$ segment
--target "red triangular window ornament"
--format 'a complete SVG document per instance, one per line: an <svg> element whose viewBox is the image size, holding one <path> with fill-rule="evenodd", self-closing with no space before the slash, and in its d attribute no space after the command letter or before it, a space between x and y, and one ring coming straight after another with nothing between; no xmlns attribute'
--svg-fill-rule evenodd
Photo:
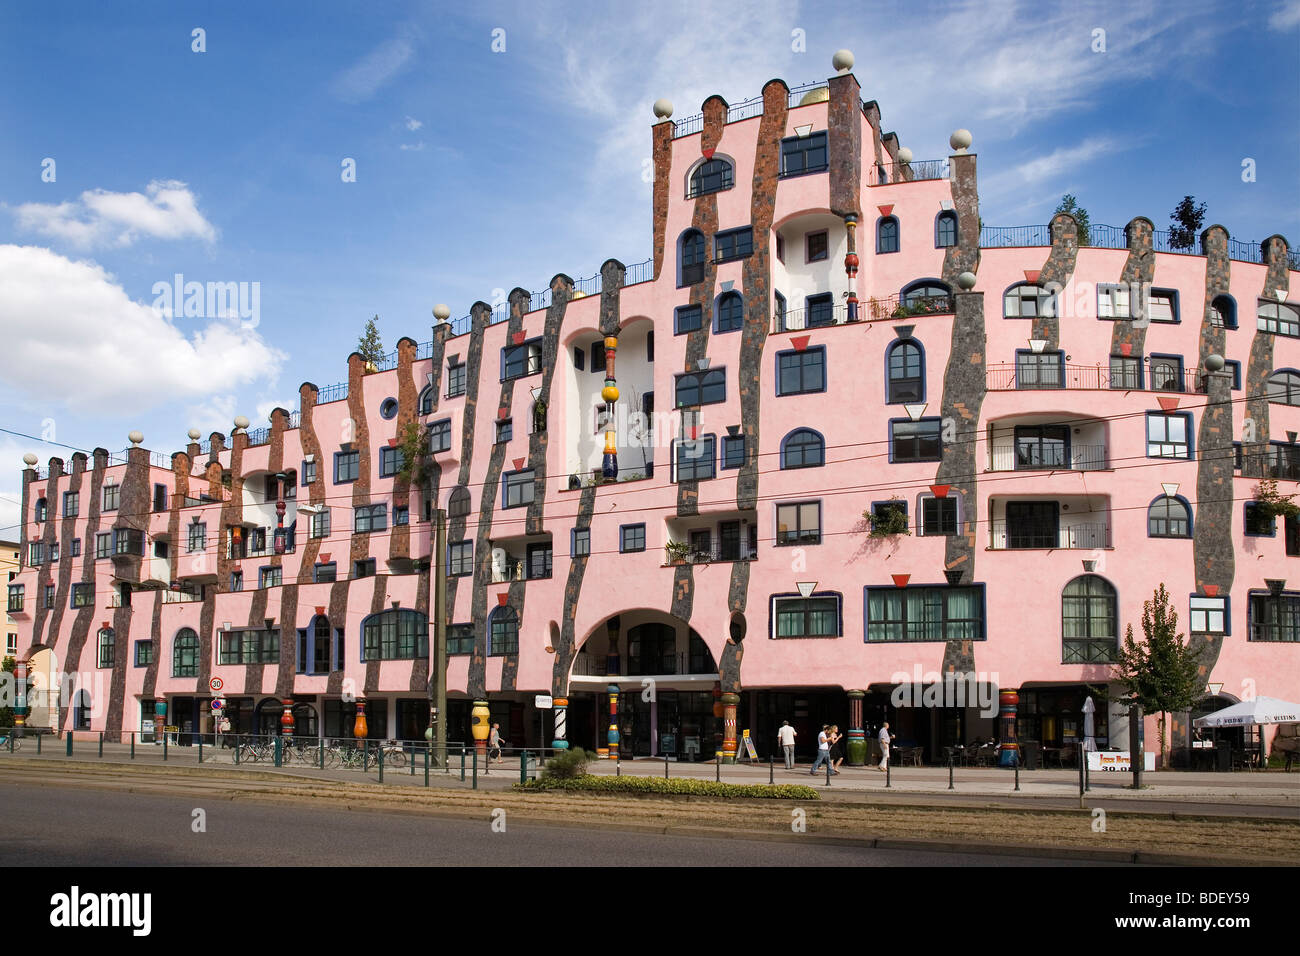
<svg viewBox="0 0 1300 956"><path fill-rule="evenodd" d="M936 498L946 498L950 489L950 485L944 484L930 484L930 489Z"/></svg>
<svg viewBox="0 0 1300 956"><path fill-rule="evenodd" d="M1171 412L1178 408L1179 402L1179 398L1175 396L1160 396L1157 400L1162 409L1166 412Z"/></svg>
<svg viewBox="0 0 1300 956"><path fill-rule="evenodd" d="M910 574L892 574L891 576L896 587L906 587L910 579Z"/></svg>
<svg viewBox="0 0 1300 956"><path fill-rule="evenodd" d="M527 459L522 457L513 459L513 462L515 470L523 470L525 464Z"/></svg>
<svg viewBox="0 0 1300 956"><path fill-rule="evenodd" d="M1040 270L1024 270L1024 275L1027 282L1037 284L1040 276Z"/></svg>
<svg viewBox="0 0 1300 956"><path fill-rule="evenodd" d="M882 217L886 217L890 216L894 207L893 203L888 205L881 205L877 207L879 212Z"/></svg>
<svg viewBox="0 0 1300 956"><path fill-rule="evenodd" d="M806 335L800 336L792 337L790 341L796 351L802 352L806 349L810 341L810 336Z"/></svg>
<svg viewBox="0 0 1300 956"><path fill-rule="evenodd" d="M512 343L517 346L523 344L526 339L527 334L525 330L522 330L512 333Z"/></svg>
<svg viewBox="0 0 1300 956"><path fill-rule="evenodd" d="M508 592L502 592L497 594L497 597L499 605L500 606L504 607L507 603L509 597Z"/></svg>
<svg viewBox="0 0 1300 956"><path fill-rule="evenodd" d="M702 154L706 160L710 160L713 158L716 148L717 147L710 147L712 148L702 149Z"/></svg>
<svg viewBox="0 0 1300 956"><path fill-rule="evenodd" d="M329 563L331 555L331 553L327 552L321 552L318 556L320 563Z"/></svg>
<svg viewBox="0 0 1300 956"><path fill-rule="evenodd" d="M1211 597L1216 597L1219 590L1219 586L1206 584L1207 585L1203 585L1203 590L1206 596Z"/></svg>

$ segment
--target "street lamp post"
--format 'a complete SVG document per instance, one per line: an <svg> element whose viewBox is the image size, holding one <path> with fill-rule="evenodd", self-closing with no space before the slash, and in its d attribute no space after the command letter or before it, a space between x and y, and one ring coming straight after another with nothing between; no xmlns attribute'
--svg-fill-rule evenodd
<svg viewBox="0 0 1300 956"><path fill-rule="evenodd" d="M430 679L430 728L426 735L434 746L434 765L445 767L447 753L446 706L446 512L442 509L435 509L433 516L435 523L435 538L433 550L434 585L433 608L434 612L433 633L433 663Z"/></svg>

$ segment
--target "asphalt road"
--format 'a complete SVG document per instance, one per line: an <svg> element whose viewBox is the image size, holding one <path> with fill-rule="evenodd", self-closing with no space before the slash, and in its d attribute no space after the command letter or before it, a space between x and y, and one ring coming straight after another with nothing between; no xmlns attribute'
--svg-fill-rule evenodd
<svg viewBox="0 0 1300 956"><path fill-rule="evenodd" d="M339 810L280 802L230 801L213 794L145 794L34 785L6 779L0 787L0 866L277 865L499 866L528 865L637 866L1052 866L1103 865L1059 857L1025 857L866 848L787 839L775 841L683 836L505 821L505 832L494 832L491 818L479 821L359 809ZM203 811L204 832L194 832L196 810Z"/></svg>

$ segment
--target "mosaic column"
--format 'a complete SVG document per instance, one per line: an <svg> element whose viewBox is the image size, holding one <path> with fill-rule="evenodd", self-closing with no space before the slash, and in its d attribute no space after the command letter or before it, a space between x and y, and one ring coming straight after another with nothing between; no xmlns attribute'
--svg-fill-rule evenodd
<svg viewBox="0 0 1300 956"><path fill-rule="evenodd" d="M861 690L849 690L847 694L850 702L850 726L848 730L848 740L846 750L847 762L852 766L862 766L866 764L867 746L863 724L863 699L866 693Z"/></svg>
<svg viewBox="0 0 1300 956"><path fill-rule="evenodd" d="M723 762L728 763L735 763L738 748L737 731L737 706L739 702L739 695L732 693L724 693L721 697L723 709L723 742L722 746Z"/></svg>
<svg viewBox="0 0 1300 956"><path fill-rule="evenodd" d="M15 667L16 695L14 710L14 736L20 738L24 736L28 706L27 701L28 661L19 660Z"/></svg>
<svg viewBox="0 0 1300 956"><path fill-rule="evenodd" d="M1021 763L1017 735L1017 713L1019 701L1018 689L1004 689L1000 691L999 736L1001 746L999 766L1006 767L1013 767Z"/></svg>
<svg viewBox="0 0 1300 956"><path fill-rule="evenodd" d="M609 335L604 341L606 352L606 380L601 394L607 405L607 420L602 465L602 477L607 480L616 480L618 473L615 416L615 406L619 396L615 373L615 355L617 347L617 338Z"/></svg>
<svg viewBox="0 0 1300 956"><path fill-rule="evenodd" d="M859 258L856 252L856 240L855 233L858 217L854 214L849 214L844 217L847 231L847 252L845 258L845 268L847 276L847 286L848 294L847 299L848 321L852 322L858 320L858 300L856 294L856 280L859 264Z"/></svg>
<svg viewBox="0 0 1300 956"><path fill-rule="evenodd" d="M608 759L617 759L619 754L618 704L619 700L619 685L611 684L607 686L610 720L607 736L608 754Z"/></svg>
<svg viewBox="0 0 1300 956"><path fill-rule="evenodd" d="M567 698L558 697L553 699L554 723L554 738L552 742L552 748L559 750L566 750L569 745L566 738L567 728Z"/></svg>
<svg viewBox="0 0 1300 956"><path fill-rule="evenodd" d="M155 719L155 744L161 745L163 742L165 731L167 711L167 706L165 698L156 698L154 703Z"/></svg>
<svg viewBox="0 0 1300 956"><path fill-rule="evenodd" d="M490 731L490 710L488 701L480 699L473 702L471 713L471 731L476 751L480 758L486 759L487 753L487 742Z"/></svg>
<svg viewBox="0 0 1300 956"><path fill-rule="evenodd" d="M283 709L281 719L281 732L283 736L290 737L294 736L295 732L295 721L292 710L293 702L291 698L286 698L282 701Z"/></svg>
<svg viewBox="0 0 1300 956"><path fill-rule="evenodd" d="M365 708L366 704L364 698L358 698L355 703L356 709L353 732L354 739L365 741L368 735L368 725L365 713Z"/></svg>

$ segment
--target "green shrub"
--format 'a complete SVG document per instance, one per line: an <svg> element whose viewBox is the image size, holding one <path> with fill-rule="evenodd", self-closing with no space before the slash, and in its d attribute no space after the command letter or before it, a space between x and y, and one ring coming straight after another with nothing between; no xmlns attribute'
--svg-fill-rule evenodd
<svg viewBox="0 0 1300 956"><path fill-rule="evenodd" d="M563 751L548 759L545 764L542 773L541 780L548 782L565 781L583 777L586 773L587 764L594 756L580 748L574 748Z"/></svg>
<svg viewBox="0 0 1300 956"><path fill-rule="evenodd" d="M722 783L688 778L666 779L651 777L578 775L560 779L547 777L544 772L542 779L524 784L516 784L514 788L525 790L569 790L593 792L621 793L681 794L738 798L797 799L819 799L819 793L811 787L800 785L774 785Z"/></svg>

